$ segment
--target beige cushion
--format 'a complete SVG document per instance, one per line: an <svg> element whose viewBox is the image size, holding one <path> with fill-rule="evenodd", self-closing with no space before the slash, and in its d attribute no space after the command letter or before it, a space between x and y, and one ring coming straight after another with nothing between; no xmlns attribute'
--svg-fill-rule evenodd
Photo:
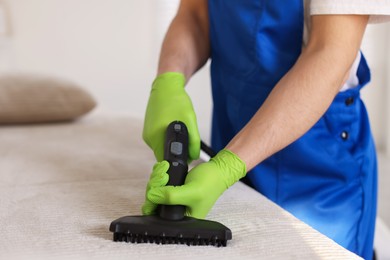
<svg viewBox="0 0 390 260"><path fill-rule="evenodd" d="M0 124L25 123L51 122L71 120L83 115L92 110L96 105L96 103L91 95L77 85L67 81L51 78L32 75L27 75L16 74L12 75L0 75Z"/></svg>

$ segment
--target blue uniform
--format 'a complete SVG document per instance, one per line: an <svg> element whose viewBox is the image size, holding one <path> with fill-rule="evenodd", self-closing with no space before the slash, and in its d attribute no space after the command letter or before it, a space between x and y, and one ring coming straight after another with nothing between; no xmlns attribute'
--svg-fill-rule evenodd
<svg viewBox="0 0 390 260"><path fill-rule="evenodd" d="M346 248L367 259L372 258L372 251L376 212L377 175L375 149L364 104L360 98L359 90L370 80L370 71L362 54L357 74L360 83L357 87L338 94L325 114L305 135L284 149L264 161L250 172L247 176L251 185L267 197L305 222ZM303 0L228 0L209 0L210 34L212 54L211 72L214 104L212 130L212 147L219 151L242 129L260 107L278 81L285 75L294 64L301 53L303 34Z"/></svg>

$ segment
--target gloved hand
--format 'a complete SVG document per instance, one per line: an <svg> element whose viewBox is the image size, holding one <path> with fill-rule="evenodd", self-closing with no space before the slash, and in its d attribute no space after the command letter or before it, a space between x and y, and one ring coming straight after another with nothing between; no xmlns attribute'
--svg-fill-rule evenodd
<svg viewBox="0 0 390 260"><path fill-rule="evenodd" d="M189 162L198 159L200 154L200 137L198 129L196 117L191 100L184 89L185 81L185 76L182 74L173 72L169 72L160 75L156 78L153 84L146 111L143 132L143 139L154 152L157 161L162 161L164 156L164 147L166 127L173 121L176 120L182 121L187 127L189 135Z"/></svg>
<svg viewBox="0 0 390 260"><path fill-rule="evenodd" d="M152 188L164 187L167 184L169 180L169 176L167 172L170 166L168 162L169 161L160 161L162 162L158 162L154 165L153 170L146 188L146 196ZM152 215L156 213L157 204L156 204L152 202L145 196L146 198L144 203L142 207L142 211L144 215Z"/></svg>
<svg viewBox="0 0 390 260"><path fill-rule="evenodd" d="M165 186L161 184L168 183L164 174L165 167L155 167L148 185L149 188L146 193L146 201L142 209L144 215L148 215L155 214L157 204L172 205L186 205L186 215L198 218L205 218L208 213L216 201L222 193L246 174L246 165L239 157L230 151L226 150L222 150L213 158L208 162L200 164L192 169L187 175L184 186Z"/></svg>

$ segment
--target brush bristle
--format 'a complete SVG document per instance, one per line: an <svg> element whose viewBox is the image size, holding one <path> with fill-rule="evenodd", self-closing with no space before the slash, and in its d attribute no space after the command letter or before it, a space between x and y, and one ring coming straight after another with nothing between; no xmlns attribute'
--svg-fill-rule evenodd
<svg viewBox="0 0 390 260"><path fill-rule="evenodd" d="M145 243L168 244L205 245L203 246L210 245L220 247L225 247L228 240L232 239L231 231L226 226L214 221L202 220L189 217L185 217L181 220L176 221L164 220L157 216L125 216L112 222L110 226L110 231L113 232L113 240L131 243Z"/></svg>
<svg viewBox="0 0 390 260"><path fill-rule="evenodd" d="M113 240L116 242L139 243L145 243L168 244L185 244L189 246L210 246L208 245L219 247L226 247L228 241L220 239L215 236L211 238L207 239L205 238L201 238L199 234L193 237L195 238L186 238L181 235L177 237L168 237L163 234L159 236L151 236L143 234L134 234L130 233L126 234L122 233L113 233Z"/></svg>

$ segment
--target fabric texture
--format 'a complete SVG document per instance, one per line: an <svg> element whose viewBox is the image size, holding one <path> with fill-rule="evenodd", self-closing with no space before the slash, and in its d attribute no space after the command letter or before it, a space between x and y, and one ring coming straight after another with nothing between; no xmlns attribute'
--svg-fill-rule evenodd
<svg viewBox="0 0 390 260"><path fill-rule="evenodd" d="M67 81L51 78L33 75L14 74L10 75L4 75L0 76L0 124L53 122L71 120L81 116L89 112L96 106L96 102L90 94L79 86L73 83Z"/></svg>
<svg viewBox="0 0 390 260"><path fill-rule="evenodd" d="M305 0L310 2L310 15L335 14L341 14L364 15L370 15L369 23L377 23L390 21L390 0L331 0Z"/></svg>
<svg viewBox="0 0 390 260"><path fill-rule="evenodd" d="M344 259L360 259L291 215L250 188L241 183L234 184L218 201L206 219L222 222L232 230L233 238L226 248L202 247L195 246L115 243L108 229L110 222L125 215L139 215L144 196L145 187L155 160L152 152L143 142L141 136L143 122L124 117L104 117L95 115L71 124L56 124L0 127L0 223L0 259Z"/></svg>

